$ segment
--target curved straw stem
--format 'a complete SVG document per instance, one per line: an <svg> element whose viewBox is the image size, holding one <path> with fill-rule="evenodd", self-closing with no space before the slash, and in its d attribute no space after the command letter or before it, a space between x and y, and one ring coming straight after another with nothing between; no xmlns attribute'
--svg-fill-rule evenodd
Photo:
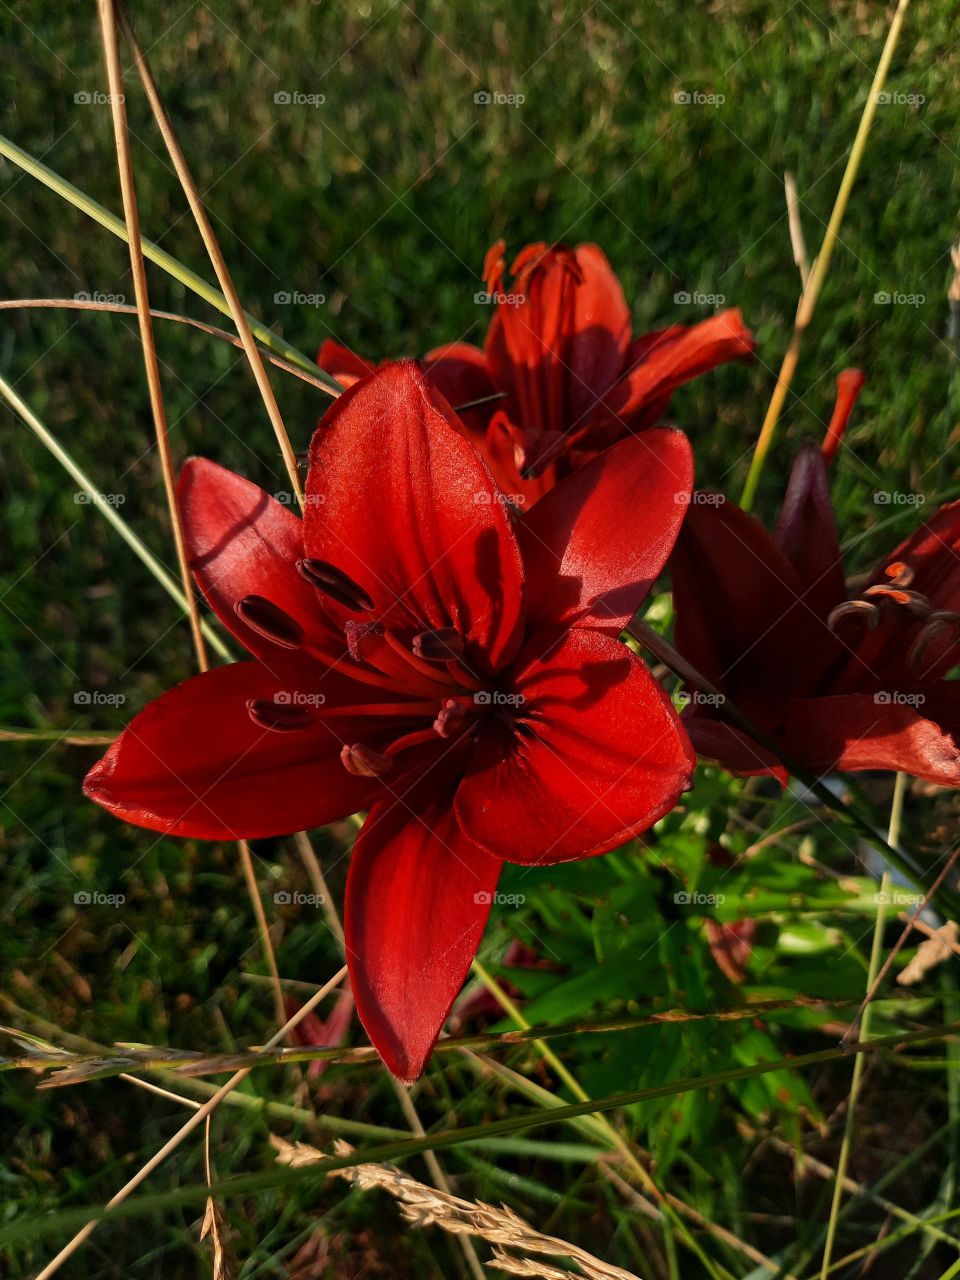
<svg viewBox="0 0 960 1280"><path fill-rule="evenodd" d="M901 32L910 0L899 0L863 110L860 121L820 250L801 294L791 339L783 360L776 385L755 448L740 504L747 511L751 507L765 459L768 452L799 360L804 332L811 322L819 296L828 274L830 263L853 187L865 150L868 136Z"/></svg>
<svg viewBox="0 0 960 1280"><path fill-rule="evenodd" d="M135 315L138 309L130 304L102 302L77 298L31 298L0 301L0 310L39 309L83 310L96 312ZM152 318L176 322L196 329L242 349L241 340L235 335L192 317L151 307L149 313ZM337 394L319 378L292 362L261 347L261 354L276 367L309 384L335 398Z"/></svg>
<svg viewBox="0 0 960 1280"><path fill-rule="evenodd" d="M120 239L126 241L127 233L123 222L86 194L5 136L0 133L0 155L6 158ZM144 256L224 315L231 315L229 304L221 292L152 241L141 239ZM266 346L282 354L293 363L316 376L337 396L343 389L340 384L295 347L247 312L246 320L255 336Z"/></svg>

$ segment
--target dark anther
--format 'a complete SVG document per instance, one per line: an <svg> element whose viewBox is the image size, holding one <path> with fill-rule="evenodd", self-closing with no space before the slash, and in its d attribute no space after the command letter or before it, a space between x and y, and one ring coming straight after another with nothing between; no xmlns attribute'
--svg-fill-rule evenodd
<svg viewBox="0 0 960 1280"><path fill-rule="evenodd" d="M259 635L281 647L289 649L296 648L303 639L303 631L299 624L287 613L264 597L253 594L245 597L235 604L235 611L248 626Z"/></svg>
<svg viewBox="0 0 960 1280"><path fill-rule="evenodd" d="M878 624L880 615L877 606L867 600L853 600L840 605L833 609L829 615L827 621L831 630L836 630L839 622L846 617L858 618L867 622L871 630L875 630Z"/></svg>
<svg viewBox="0 0 960 1280"><path fill-rule="evenodd" d="M361 744L343 745L340 756L342 764L351 774L361 777L376 777L391 771L394 762L391 757Z"/></svg>
<svg viewBox="0 0 960 1280"><path fill-rule="evenodd" d="M313 717L307 709L290 701L263 699L249 699L246 704L248 713L252 721L262 729L274 731L293 731L305 729L313 723ZM283 699L285 695L279 694L278 698Z"/></svg>
<svg viewBox="0 0 960 1280"><path fill-rule="evenodd" d="M296 562L299 573L318 590L328 595L348 608L357 611L373 610L374 603L370 596L346 574L328 562L309 558Z"/></svg>
<svg viewBox="0 0 960 1280"><path fill-rule="evenodd" d="M421 632L413 638L412 649L415 656L429 662L442 662L462 657L464 652L464 639L453 627L445 627Z"/></svg>
<svg viewBox="0 0 960 1280"><path fill-rule="evenodd" d="M461 725L466 715L464 706L453 699L447 699L434 721L433 727L439 736L445 738L451 737Z"/></svg>

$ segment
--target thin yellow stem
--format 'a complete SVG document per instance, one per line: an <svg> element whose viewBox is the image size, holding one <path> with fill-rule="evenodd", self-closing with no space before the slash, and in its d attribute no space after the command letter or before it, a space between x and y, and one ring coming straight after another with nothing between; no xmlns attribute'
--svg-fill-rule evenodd
<svg viewBox="0 0 960 1280"><path fill-rule="evenodd" d="M902 29L910 0L899 0L866 101L821 247L801 294L792 335L756 445L741 499L741 506L748 511L753 502L759 480L799 359L804 332L811 322L819 296L828 274L830 263L850 197L865 150L869 133Z"/></svg>
<svg viewBox="0 0 960 1280"><path fill-rule="evenodd" d="M136 67L151 108L220 285L228 305L276 436L292 487L302 508L304 504L304 492L297 467L296 456L290 441L265 367L210 220L157 88L148 64L123 7L118 10L120 24L134 57Z"/></svg>
<svg viewBox="0 0 960 1280"><path fill-rule="evenodd" d="M842 1140L838 1160L819 1280L826 1280L829 1271L852 1143L856 1108L866 1057L858 1053L853 1067ZM890 873L885 869L881 879L868 970L866 987L868 994L873 987L879 970L887 901L889 897ZM907 775L902 772L897 772L888 828L887 842L894 846L899 842ZM873 1006L869 1002L863 1011L859 1040L863 1041L868 1037Z"/></svg>

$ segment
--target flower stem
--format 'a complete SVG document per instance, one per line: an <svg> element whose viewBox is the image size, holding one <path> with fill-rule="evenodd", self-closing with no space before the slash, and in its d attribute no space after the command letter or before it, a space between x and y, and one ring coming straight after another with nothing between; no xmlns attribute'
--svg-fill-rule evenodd
<svg viewBox="0 0 960 1280"><path fill-rule="evenodd" d="M826 1280L829 1271L840 1207L852 1143L855 1113L865 1062L864 1055L858 1055L854 1063L845 1119L843 1136L838 1159L820 1276L820 1280ZM881 878L866 984L868 994L872 989L879 969L887 901L889 896L890 876L889 870L885 869ZM907 776L904 772L897 772L887 835L887 843L895 847L899 841ZM863 1012L859 1039L866 1039L869 1033L873 1005L868 1002Z"/></svg>
<svg viewBox="0 0 960 1280"><path fill-rule="evenodd" d="M901 32L910 0L899 0L864 107L821 247L800 297L792 334L755 448L740 504L746 511L751 508L759 480L799 359L804 333L812 319L820 293L827 277L831 260L852 190L865 150L868 136Z"/></svg>

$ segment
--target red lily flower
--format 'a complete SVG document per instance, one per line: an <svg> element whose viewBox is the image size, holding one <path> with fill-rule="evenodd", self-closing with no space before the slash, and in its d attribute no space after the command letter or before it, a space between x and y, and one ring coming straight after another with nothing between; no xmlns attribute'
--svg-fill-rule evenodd
<svg viewBox="0 0 960 1280"><path fill-rule="evenodd" d="M193 569L206 599L254 659L215 669L163 695L139 714L85 779L86 794L122 818L154 830L209 839L269 836L324 825L363 808L370 811L353 851L346 893L345 926L351 983L360 1017L388 1066L403 1081L419 1076L480 942L503 860L539 866L604 852L644 830L671 809L693 775L693 751L663 690L617 637L661 570L677 532L693 476L689 445L682 433L661 429L623 443L560 487L516 524L452 411L412 361L387 366L342 394L313 438L304 522L246 480L200 458L187 464L180 482L180 499Z"/></svg>
<svg viewBox="0 0 960 1280"><path fill-rule="evenodd" d="M737 309L730 309L692 326L677 325L631 339L631 314L619 282L599 247L530 244L515 258L508 292L502 240L487 253L483 272L496 308L483 350L463 342L430 351L422 363L429 377L455 408L501 392L503 399L463 412L463 420L502 491L522 505L529 505L565 476L626 435L648 427L662 417L674 389L722 363L752 354L755 344ZM370 373L375 366L335 342L326 342L318 353L318 364L346 385Z"/></svg>
<svg viewBox="0 0 960 1280"><path fill-rule="evenodd" d="M810 443L797 456L774 537L752 517L719 495L695 495L671 562L676 616L675 642L680 653L792 758L813 771L901 770L941 785L960 786L960 682L943 679L960 660L960 502L942 508L880 562L858 595L848 600L823 455ZM723 705L696 695L682 718L698 751L737 774L786 774L777 758L723 718Z"/></svg>

